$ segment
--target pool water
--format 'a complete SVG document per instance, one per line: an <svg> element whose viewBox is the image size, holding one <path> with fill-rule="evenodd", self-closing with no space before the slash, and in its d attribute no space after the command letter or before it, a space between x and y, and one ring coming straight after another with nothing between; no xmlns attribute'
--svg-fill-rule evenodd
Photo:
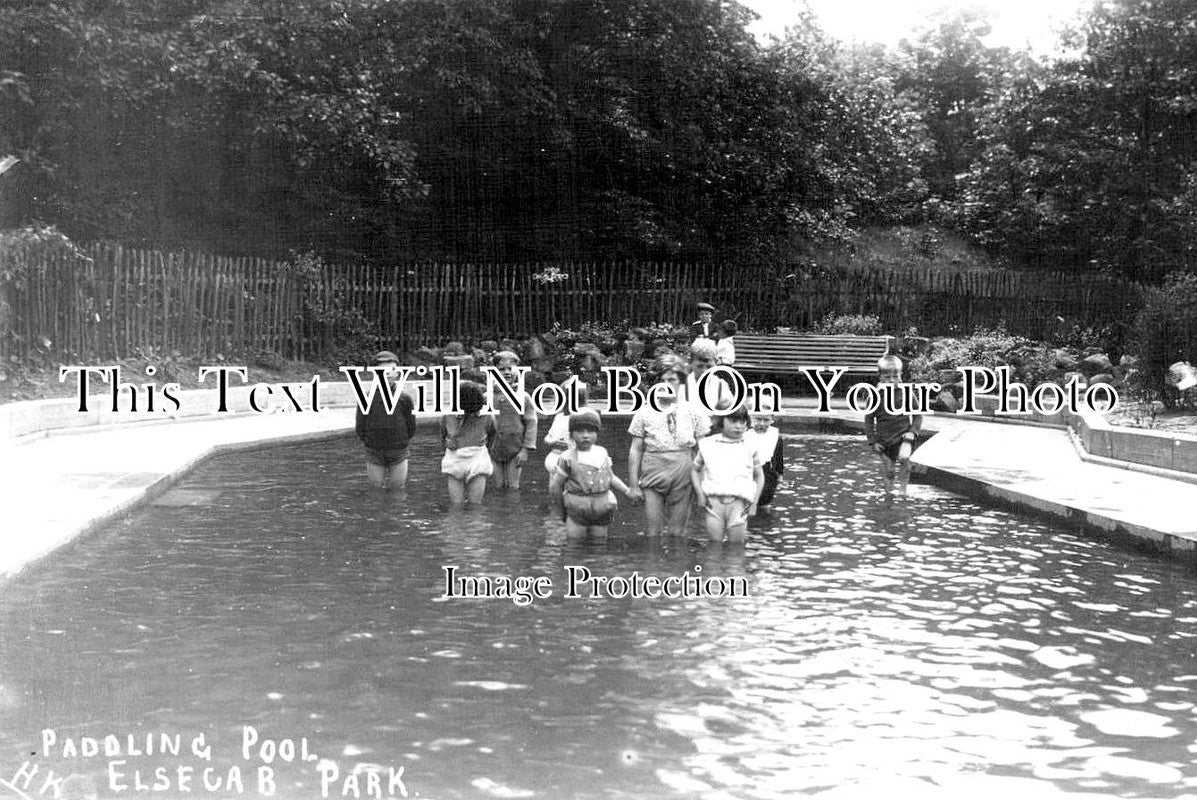
<svg viewBox="0 0 1197 800"><path fill-rule="evenodd" d="M411 797L778 798L797 794L961 796L970 792L1047 796L1178 797L1197 794L1197 581L1191 569L920 486L904 506L883 503L874 458L857 437L786 436L786 475L771 520L753 524L746 547L708 548L699 540L642 537L642 513L625 502L607 540L572 543L548 512L543 468L533 460L521 494L490 493L483 509L449 510L432 429L423 426L413 446L408 496L404 499L367 490L359 445L352 438L213 458L155 504L103 530L0 589L0 799L26 761L42 769L25 789L31 797L51 768L79 796L229 797L368 796L370 765L379 770L381 796L399 796L391 768ZM600 576L703 574L747 578L748 598L564 599L564 566L582 564ZM555 594L522 607L509 600L444 599L444 564L471 575L552 577ZM305 739L310 762L282 762L255 742L246 759L241 746L248 725L264 740ZM180 735L183 754L129 755L126 735L142 753L146 735ZM73 756L62 744L118 736L121 755ZM627 437L607 430L602 437L626 478ZM158 792L137 790L133 770L147 786L164 764L169 786ZM190 795L181 791L174 768L194 765ZM209 793L200 785L204 766L226 783ZM193 757L188 745L202 735L212 759ZM261 766L270 766L272 784L256 785ZM227 782L234 766L245 788Z"/></svg>

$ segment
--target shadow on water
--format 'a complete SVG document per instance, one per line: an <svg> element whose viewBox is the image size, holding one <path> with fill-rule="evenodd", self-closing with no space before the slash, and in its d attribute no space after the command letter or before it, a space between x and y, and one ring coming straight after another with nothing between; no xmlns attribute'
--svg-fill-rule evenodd
<svg viewBox="0 0 1197 800"><path fill-rule="evenodd" d="M364 486L360 453L352 440L226 456L207 463L159 502L81 542L49 567L0 588L0 776L38 751L43 728L62 738L163 732L207 736L219 768L259 766L240 757L242 726L254 725L264 737L308 737L310 750L348 774L357 765L403 766L408 790L435 797L787 797L799 793L867 796L880 780L931 796L990 790L1042 796L1081 792L1120 797L1175 797L1194 793L1197 599L1191 574L1176 565L1128 553L922 486L904 503L883 500L871 454L854 439L787 437L787 475L770 516L752 522L746 546L711 547L698 537L647 538L640 509L624 505L605 540L570 541L548 508L543 470L533 461L521 493L491 492L482 508L450 509L430 436L416 439L406 494L383 494ZM563 597L570 565L604 577L699 575L745 581L747 598ZM553 594L530 603L444 598L446 564L472 576L547 576ZM70 759L52 751L35 759L45 768L77 773L110 797L107 758ZM316 797L320 776L311 764L275 763L279 797ZM627 438L603 434L624 476ZM164 764L161 757L130 757L127 769Z"/></svg>

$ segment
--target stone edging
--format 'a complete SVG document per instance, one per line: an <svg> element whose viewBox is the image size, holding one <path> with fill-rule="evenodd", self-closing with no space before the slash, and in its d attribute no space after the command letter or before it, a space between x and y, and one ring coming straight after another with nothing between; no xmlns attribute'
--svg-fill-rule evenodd
<svg viewBox="0 0 1197 800"><path fill-rule="evenodd" d="M1077 414L1059 413L1051 415L1034 414L1028 415L995 416L998 398L992 395L978 397L979 419L1017 424L1046 426L1070 431L1082 459L1105 466L1118 467L1188 482L1197 482L1197 437L1111 425L1099 414L1088 412Z"/></svg>
<svg viewBox="0 0 1197 800"><path fill-rule="evenodd" d="M1197 558L1197 543L1186 538L1147 527L1113 519L1097 512L1076 508L989 483L981 479L959 474L935 467L922 466L921 473L925 478L951 491L980 500L985 503L1058 520L1082 530L1087 529L1100 532L1106 539L1137 548L1146 547L1187 561Z"/></svg>

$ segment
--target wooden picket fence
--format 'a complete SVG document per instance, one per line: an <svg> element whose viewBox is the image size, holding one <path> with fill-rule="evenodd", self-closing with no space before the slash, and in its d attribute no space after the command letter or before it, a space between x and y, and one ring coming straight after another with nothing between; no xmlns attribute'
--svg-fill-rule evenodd
<svg viewBox="0 0 1197 800"><path fill-rule="evenodd" d="M0 317L0 343L5 355L27 356L38 352L83 360L178 354L211 356L259 349L297 358L303 349L301 304L297 285L276 262L255 258L233 258L193 252L163 252L106 245L83 246L83 259L60 250L48 254L0 252L0 276L13 273L8 263L20 259L27 265L17 277L0 283L0 302L8 311Z"/></svg>
<svg viewBox="0 0 1197 800"><path fill-rule="evenodd" d="M1044 339L1071 325L1129 324L1141 301L1141 286L1094 275L1005 271L949 272L922 267L894 269L814 269L797 265L747 267L715 264L620 263L350 265L303 275L290 265L273 261L189 252L162 252L97 244L82 247L83 259L63 253L0 252L0 355L22 357L37 353L78 361L137 356L206 356L265 351L289 358L320 357L348 334L394 349L524 334L589 323L687 323L693 319L695 302L711 301L746 330L807 329L830 313L877 315L887 331L901 332L915 326L923 335L939 335L1004 324L1009 332Z"/></svg>

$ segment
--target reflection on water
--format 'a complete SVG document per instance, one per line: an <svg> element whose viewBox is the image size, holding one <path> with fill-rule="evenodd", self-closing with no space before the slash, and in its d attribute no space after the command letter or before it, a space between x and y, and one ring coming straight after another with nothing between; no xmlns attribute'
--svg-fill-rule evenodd
<svg viewBox="0 0 1197 800"><path fill-rule="evenodd" d="M752 528L747 548L713 552L696 541L644 539L639 511L625 507L606 542L570 543L546 510L542 471L533 460L522 495L492 494L483 510L449 511L429 430L422 429L405 500L366 491L355 440L234 455L210 461L161 502L86 540L42 569L0 588L0 778L6 779L40 747L43 728L68 737L156 733L205 734L221 771L240 764L250 797L258 755L242 760L242 726L253 725L263 738L306 737L314 757L335 761L340 772L329 796L341 796L344 776L358 764L405 767L405 788L424 797L788 797L798 792L846 798L909 793L946 797L981 791L1035 797L1077 792L1120 797L1176 797L1197 791L1197 739L1194 575L1183 566L1117 549L942 493L921 491L903 507L881 503L871 454L855 439L797 438L787 442L788 473L771 520ZM677 575L700 566L707 575L748 577L748 599L563 600L566 564L583 564L599 575ZM444 600L442 565L475 575L550 575L555 595L522 608L509 601ZM320 797L316 764L277 764L278 797ZM86 776L108 798L108 761L37 754L43 766ZM126 785L135 767L161 763L147 756L128 758ZM626 453L626 440L606 433L612 453Z"/></svg>

